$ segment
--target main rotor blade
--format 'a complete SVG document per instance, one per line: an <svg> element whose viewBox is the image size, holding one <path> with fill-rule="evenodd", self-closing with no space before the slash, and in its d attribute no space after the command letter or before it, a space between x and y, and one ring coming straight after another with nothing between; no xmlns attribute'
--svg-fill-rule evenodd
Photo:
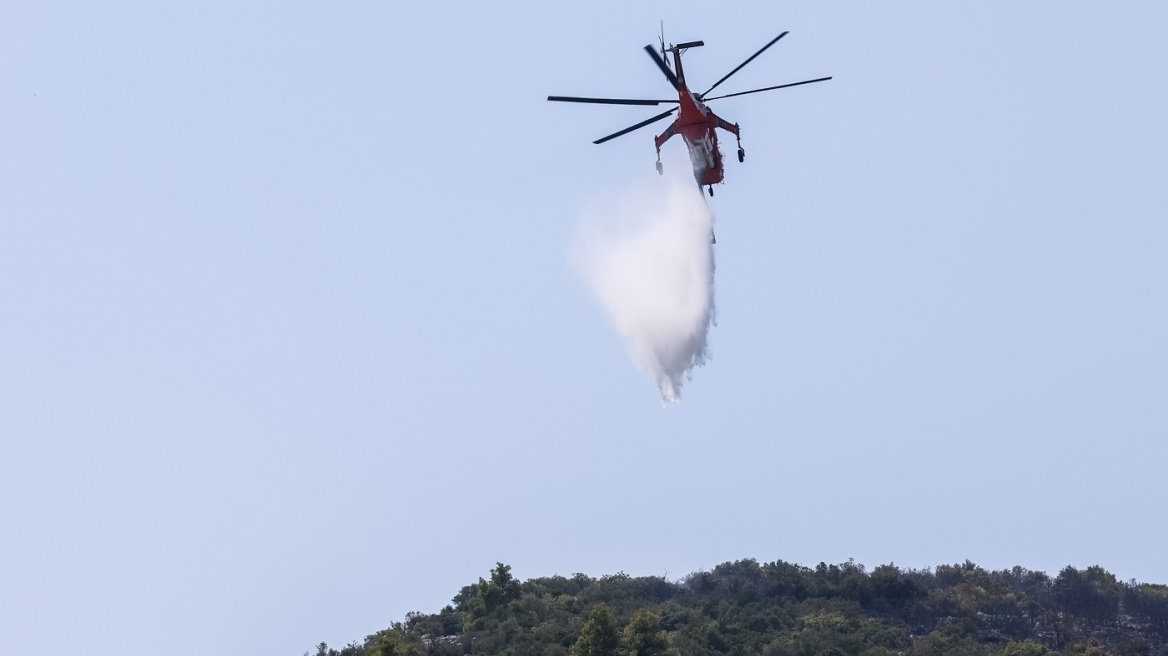
<svg viewBox="0 0 1168 656"><path fill-rule="evenodd" d="M547 101L585 103L621 105L637 105L654 106L664 103L679 103L678 99L666 100L632 99L598 98L582 97L548 96Z"/></svg>
<svg viewBox="0 0 1168 656"><path fill-rule="evenodd" d="M668 80L675 89L679 89L679 82L675 74L669 68L661 57L651 45L647 45L643 48L651 57Z"/></svg>
<svg viewBox="0 0 1168 656"><path fill-rule="evenodd" d="M743 62L737 67L716 82L706 91L698 97L702 99L715 88L725 81L766 50L783 37L788 34L788 31L784 31Z"/></svg>
<svg viewBox="0 0 1168 656"><path fill-rule="evenodd" d="M593 142L595 144L600 144L651 124L667 117L678 109L674 108L641 122L617 132L601 138Z"/></svg>
<svg viewBox="0 0 1168 656"><path fill-rule="evenodd" d="M744 95L766 91L796 86L823 81L832 80L831 76L791 83L753 90L729 94L705 99L706 101L710 101L718 99Z"/></svg>

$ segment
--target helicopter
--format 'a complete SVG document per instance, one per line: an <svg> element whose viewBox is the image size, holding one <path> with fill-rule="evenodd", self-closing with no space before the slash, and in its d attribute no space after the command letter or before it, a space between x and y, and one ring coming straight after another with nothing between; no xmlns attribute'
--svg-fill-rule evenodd
<svg viewBox="0 0 1168 656"><path fill-rule="evenodd" d="M643 99L548 96L547 101L600 104L653 106L675 102L678 106L631 126L596 140L593 144L601 144L639 129L678 113L677 119L663 132L654 138L657 155L656 167L659 174L664 173L659 150L673 136L680 134L688 147L695 179L699 187L707 187L710 197L714 195L713 185L724 180L723 159L718 143L717 128L724 130L736 136L738 161L744 163L745 151L742 147L740 129L738 123L730 123L713 112L706 103L710 101L831 80L830 76L710 97L711 92L789 33L784 31L716 82L703 93L695 94L688 87L682 65L682 55L687 49L704 46L703 40L665 45L662 29L659 54L653 45L645 45L645 50L678 94L678 99ZM668 62L667 55L672 55L672 67Z"/></svg>

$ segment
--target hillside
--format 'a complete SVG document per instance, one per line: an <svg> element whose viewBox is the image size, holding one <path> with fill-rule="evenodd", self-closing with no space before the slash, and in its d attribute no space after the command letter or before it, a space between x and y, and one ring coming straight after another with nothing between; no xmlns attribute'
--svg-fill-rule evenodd
<svg viewBox="0 0 1168 656"><path fill-rule="evenodd" d="M765 564L742 559L671 582L661 577L631 577L622 573L595 578L579 574L517 581L502 562L486 578L461 589L449 605L434 614L412 613L387 628L337 650L321 643L314 651L319 656L458 656L479 654L521 656L703 656L717 654L773 656L917 656L1032 656L1051 654L1168 656L1168 586L1121 581L1101 567L1064 568L1056 577L1019 567L990 572L969 562L923 570L905 570L886 564L869 571L855 562L809 568L780 561Z"/></svg>

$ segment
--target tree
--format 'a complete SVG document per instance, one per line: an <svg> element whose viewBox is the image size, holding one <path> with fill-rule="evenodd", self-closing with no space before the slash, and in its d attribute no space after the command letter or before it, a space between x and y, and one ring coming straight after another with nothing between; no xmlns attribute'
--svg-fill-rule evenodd
<svg viewBox="0 0 1168 656"><path fill-rule="evenodd" d="M1045 646L1030 639L1026 639L1021 641L1009 641L1002 652L1002 656L1043 656L1050 652Z"/></svg>
<svg viewBox="0 0 1168 656"><path fill-rule="evenodd" d="M387 629L367 637L366 642L366 655L371 656L420 656L421 651L417 645L407 641L402 631L397 629Z"/></svg>
<svg viewBox="0 0 1168 656"><path fill-rule="evenodd" d="M912 580L904 576L897 566L891 564L880 566L874 569L869 577L869 584L874 598L869 602L871 606L878 609L888 608L899 609L927 596L927 592Z"/></svg>
<svg viewBox="0 0 1168 656"><path fill-rule="evenodd" d="M597 604L590 610L584 623L579 636L572 648L572 656L616 656L619 645L619 638L615 616L606 604L602 602Z"/></svg>
<svg viewBox="0 0 1168 656"><path fill-rule="evenodd" d="M1092 566L1081 572L1070 565L1062 569L1054 582L1055 599L1065 611L1092 620L1100 621L1117 619L1121 590L1114 576L1099 566Z"/></svg>
<svg viewBox="0 0 1168 656"><path fill-rule="evenodd" d="M669 652L669 639L661 627L661 618L659 614L648 609L637 610L622 633L621 640L623 651L626 656L663 656Z"/></svg>
<svg viewBox="0 0 1168 656"><path fill-rule="evenodd" d="M469 628L478 620L492 614L499 608L520 597L522 593L522 586L510 573L511 567L500 562L491 571L491 577L489 581L480 578L477 586L469 586L463 589L454 601L466 608L465 628Z"/></svg>
<svg viewBox="0 0 1168 656"><path fill-rule="evenodd" d="M1168 632L1168 585L1137 583L1133 581L1125 587L1124 600L1124 606L1127 611L1143 619L1158 630L1164 632Z"/></svg>

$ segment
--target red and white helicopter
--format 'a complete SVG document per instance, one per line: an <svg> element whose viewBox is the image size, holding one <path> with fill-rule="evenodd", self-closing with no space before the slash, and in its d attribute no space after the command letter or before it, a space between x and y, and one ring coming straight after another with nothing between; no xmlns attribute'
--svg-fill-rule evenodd
<svg viewBox="0 0 1168 656"><path fill-rule="evenodd" d="M711 97L708 94L789 33L784 31L702 93L694 94L687 85L681 61L681 54L687 49L705 45L701 40L666 46L662 37L660 45L660 56L653 46L647 44L644 49L678 93L678 99L634 99L549 96L547 101L623 105L641 105L652 106L668 103L677 103L674 108L593 142L600 144L666 118L677 112L678 116L668 128L654 139L657 152L657 171L663 173L659 148L675 134L680 134L688 147L695 178L700 187L708 187L709 194L713 196L713 184L722 183L724 176L722 155L719 149L716 128L720 128L735 135L738 147L737 154L740 162L744 161L745 152L741 145L739 125L728 122L715 114L705 103L709 101L831 80L831 76ZM666 59L667 54L673 54L672 69Z"/></svg>

